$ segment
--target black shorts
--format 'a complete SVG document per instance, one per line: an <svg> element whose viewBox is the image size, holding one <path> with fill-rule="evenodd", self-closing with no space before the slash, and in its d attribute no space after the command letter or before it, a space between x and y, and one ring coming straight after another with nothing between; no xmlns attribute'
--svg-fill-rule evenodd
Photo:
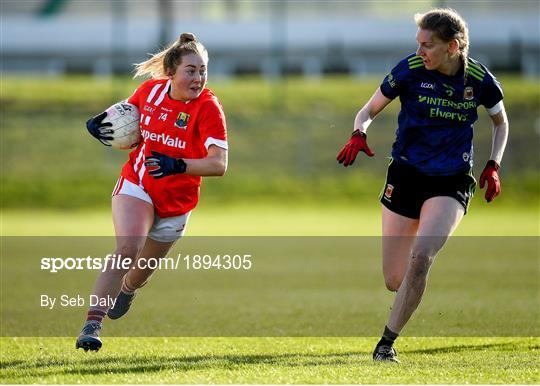
<svg viewBox="0 0 540 386"><path fill-rule="evenodd" d="M421 209L423 204L427 199L438 196L447 196L455 198L464 208L466 214L469 203L474 193L476 186L476 181L471 172L464 172L459 174L446 176L429 176L422 173L412 166L400 164L393 160L388 167L387 177L383 192L381 193L380 200L382 204L392 211L403 216L415 219L419 219Z"/></svg>

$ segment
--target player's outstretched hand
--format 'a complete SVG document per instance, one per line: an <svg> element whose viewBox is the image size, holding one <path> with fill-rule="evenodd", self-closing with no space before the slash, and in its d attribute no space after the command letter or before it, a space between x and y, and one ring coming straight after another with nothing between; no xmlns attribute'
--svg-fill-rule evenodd
<svg viewBox="0 0 540 386"><path fill-rule="evenodd" d="M480 177L479 185L482 190L487 181L487 188L485 194L485 198L488 203L492 201L500 194L501 190L500 180L498 172L499 168L499 164L493 160L489 160L486 165Z"/></svg>
<svg viewBox="0 0 540 386"><path fill-rule="evenodd" d="M100 114L87 120L86 125L88 131L91 135L97 139L103 144L107 146L112 146L106 141L113 140L113 136L109 136L114 132L109 128L113 125L109 122L102 123L103 119L107 116L107 112L105 111Z"/></svg>
<svg viewBox="0 0 540 386"><path fill-rule="evenodd" d="M187 165L182 158L177 159L155 151L152 151L152 156L146 158L145 165L148 170L150 175L157 179L162 178L169 175L185 173Z"/></svg>
<svg viewBox="0 0 540 386"><path fill-rule="evenodd" d="M359 151L363 151L370 157L374 156L374 154L367 144L367 135L359 130L355 130L352 135L350 140L348 142L339 153L337 156L337 159L339 163L346 167L353 164Z"/></svg>

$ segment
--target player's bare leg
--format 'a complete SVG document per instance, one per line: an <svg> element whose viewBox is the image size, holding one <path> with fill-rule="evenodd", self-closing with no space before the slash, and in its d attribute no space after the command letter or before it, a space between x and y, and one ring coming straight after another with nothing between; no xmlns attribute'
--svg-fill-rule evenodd
<svg viewBox="0 0 540 386"><path fill-rule="evenodd" d="M111 319L118 319L128 312L137 289L145 285L156 268L148 268L155 267L156 262L165 256L174 244L174 242L160 242L147 238L144 247L138 256L136 264L123 277L121 289L116 300L114 307L109 310L107 314Z"/></svg>
<svg viewBox="0 0 540 386"><path fill-rule="evenodd" d="M396 292L399 288L402 282L409 264L412 248L418 228L419 220L406 217L398 214L390 210L382 204L382 259L383 273L386 286L388 290Z"/></svg>
<svg viewBox="0 0 540 386"><path fill-rule="evenodd" d="M117 195L112 198L112 211L116 237L116 248L114 254L123 260L129 258L133 262L144 245L146 235L151 227L154 219L154 210L152 205L140 199L126 195ZM102 321L108 310L107 306L99 306L89 307L86 321L76 343L76 348L80 347L86 350L99 350L101 343L99 337ZM108 268L103 272L101 272L96 281L93 292L98 298L116 298L120 290L122 278L127 271L122 269Z"/></svg>
<svg viewBox="0 0 540 386"><path fill-rule="evenodd" d="M425 202L421 211L418 233L412 251L410 263L402 283L397 293L384 334L374 353L374 359L393 361L397 363L396 354L392 344L417 308L425 291L429 270L437 254L454 231L464 215L464 208L452 197L433 197Z"/></svg>
<svg viewBox="0 0 540 386"><path fill-rule="evenodd" d="M116 246L115 255L121 255L122 259L129 259L133 263L145 244L146 236L152 226L154 219L154 209L152 205L145 201L128 195L118 195L113 197L112 202L112 207L113 221L116 237ZM93 294L103 297L109 295L114 299L119 293L123 277L127 270L110 269L100 274L96 282Z"/></svg>
<svg viewBox="0 0 540 386"><path fill-rule="evenodd" d="M394 212L382 205L382 259L383 271L386 287L391 291L398 291L408 268L413 244L415 240L419 224L419 220L403 216ZM395 349L391 346L398 335L389 330L386 326L383 336L377 345L372 356L376 360L397 362Z"/></svg>
<svg viewBox="0 0 540 386"><path fill-rule="evenodd" d="M449 197L433 197L425 202L421 211L418 233L412 252L410 264L401 287L397 294L389 319L388 328L396 333L400 332L418 306L420 302L425 289L429 270L436 256L463 217L465 208L453 198Z"/></svg>

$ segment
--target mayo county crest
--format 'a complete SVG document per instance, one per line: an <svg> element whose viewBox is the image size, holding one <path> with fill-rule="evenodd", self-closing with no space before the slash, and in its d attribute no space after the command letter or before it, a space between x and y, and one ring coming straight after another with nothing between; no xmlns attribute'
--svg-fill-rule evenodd
<svg viewBox="0 0 540 386"><path fill-rule="evenodd" d="M472 100L474 98L473 89L472 87L468 86L464 88L464 99L467 100Z"/></svg>
<svg viewBox="0 0 540 386"><path fill-rule="evenodd" d="M187 126L190 116L189 114L182 112L180 112L175 122L174 126L181 129L187 129Z"/></svg>
<svg viewBox="0 0 540 386"><path fill-rule="evenodd" d="M387 184L384 194L385 198L386 197L389 201L391 197L394 189L394 186L390 184Z"/></svg>

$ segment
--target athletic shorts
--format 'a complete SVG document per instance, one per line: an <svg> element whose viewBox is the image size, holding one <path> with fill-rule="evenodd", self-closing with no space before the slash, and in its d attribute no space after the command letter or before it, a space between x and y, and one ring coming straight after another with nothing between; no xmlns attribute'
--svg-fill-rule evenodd
<svg viewBox="0 0 540 386"><path fill-rule="evenodd" d="M430 198L438 196L446 196L455 198L464 208L466 214L470 200L473 196L476 186L476 181L471 172L464 172L459 174L446 176L429 176L420 172L414 167L404 164L400 164L393 160L388 167L387 177L385 185L380 197L381 203L390 210L396 213L409 218L418 219L424 202Z"/></svg>
<svg viewBox="0 0 540 386"><path fill-rule="evenodd" d="M175 241L183 236L191 211L179 216L162 218L155 213L154 216L154 222L148 234L148 237L159 242L171 242ZM123 177L120 177L113 191L112 196L123 194L138 198L153 205L153 201L146 191L142 187L131 182Z"/></svg>

